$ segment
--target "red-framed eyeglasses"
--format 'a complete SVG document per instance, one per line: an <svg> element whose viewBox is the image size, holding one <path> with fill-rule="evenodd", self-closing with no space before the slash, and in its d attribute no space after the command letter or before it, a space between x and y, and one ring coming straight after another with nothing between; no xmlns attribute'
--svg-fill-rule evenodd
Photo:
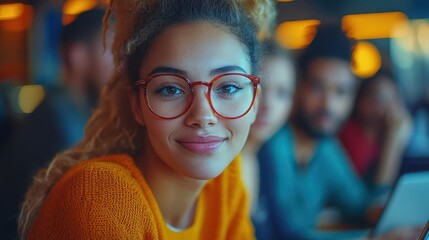
<svg viewBox="0 0 429 240"><path fill-rule="evenodd" d="M206 96L213 112L222 117L228 119L236 119L242 117L248 113L254 103L260 78L252 75L237 73L225 73L217 76L209 82L197 81L199 82L192 82L188 79L180 75L174 74L159 74L149 77L148 79L136 81L136 85L143 88L147 106L153 114L163 119L173 119L181 116L188 111L192 103L194 96L194 87L200 85L205 85L208 89Z"/></svg>

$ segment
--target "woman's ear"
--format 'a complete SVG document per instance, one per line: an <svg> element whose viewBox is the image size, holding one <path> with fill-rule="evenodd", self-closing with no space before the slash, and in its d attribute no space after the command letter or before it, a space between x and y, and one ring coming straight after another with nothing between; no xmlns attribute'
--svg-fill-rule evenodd
<svg viewBox="0 0 429 240"><path fill-rule="evenodd" d="M128 90L129 94L129 99L132 111L135 119L137 123L141 125L141 126L145 126L145 123L142 110L140 98L134 88L130 87L129 88Z"/></svg>

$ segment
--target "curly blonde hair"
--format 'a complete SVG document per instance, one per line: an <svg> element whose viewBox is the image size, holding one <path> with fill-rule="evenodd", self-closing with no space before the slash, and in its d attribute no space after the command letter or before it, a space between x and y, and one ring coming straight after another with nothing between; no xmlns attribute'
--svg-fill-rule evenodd
<svg viewBox="0 0 429 240"><path fill-rule="evenodd" d="M145 136L145 129L137 124L134 118L129 101L129 95L134 87L133 82L138 79L138 70L151 43L160 32L167 27L177 23L202 20L206 20L226 26L248 49L251 62L255 67L259 58L255 30L249 23L254 22L260 32L269 32L270 26L275 16L274 2L270 0L170 0L111 0L105 15L103 33L107 30L109 20L114 17L115 38L112 48L115 61L115 71L109 82L102 88L99 104L91 116L85 129L85 136L79 143L70 149L56 155L47 168L40 170L35 176L32 184L26 194L18 220L18 226L21 237L25 238L45 199L53 187L66 171L81 161L108 154L127 154L134 157L143 147L143 136ZM207 4L229 8L230 16L226 15L220 8L216 14L211 7L210 12L194 10L198 4L202 9L207 8ZM244 8L245 14L241 13ZM249 22L248 18L254 20Z"/></svg>

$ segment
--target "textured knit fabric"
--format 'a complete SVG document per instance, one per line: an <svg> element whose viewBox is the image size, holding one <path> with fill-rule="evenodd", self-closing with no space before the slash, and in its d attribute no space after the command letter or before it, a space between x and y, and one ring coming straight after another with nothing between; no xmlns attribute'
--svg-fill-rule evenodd
<svg viewBox="0 0 429 240"><path fill-rule="evenodd" d="M132 158L126 155L109 155L100 158L82 162L71 169L60 179L51 191L43 204L41 209L29 232L29 239L220 239L254 239L253 228L249 218L247 197L241 180L240 165L241 158L237 157L221 175L207 183L198 199L194 221L191 227L181 232L174 232L167 227L156 201L142 174L136 166Z"/></svg>
<svg viewBox="0 0 429 240"><path fill-rule="evenodd" d="M354 217L364 213L370 198L369 192L354 172L341 146L335 138L325 138L319 140L312 158L306 166L301 166L297 164L294 148L295 140L290 126L285 126L263 146L259 155L261 170L261 189L264 189L268 201L269 213L273 222L275 230L280 239L288 239L287 236L293 231L304 234L311 233L315 227L318 216L328 202L338 207L346 214Z"/></svg>

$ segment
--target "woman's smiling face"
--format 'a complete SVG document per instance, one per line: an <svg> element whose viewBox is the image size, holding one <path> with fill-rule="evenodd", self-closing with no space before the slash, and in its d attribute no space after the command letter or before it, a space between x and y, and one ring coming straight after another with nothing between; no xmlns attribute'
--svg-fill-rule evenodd
<svg viewBox="0 0 429 240"><path fill-rule="evenodd" d="M231 120L223 118L213 111L207 98L207 85L196 85L194 89L193 101L190 107L184 114L177 118L167 120L156 116L148 107L144 93L143 88L138 93L139 97L133 99L133 110L137 122L146 128L148 142L151 146L143 146L144 151L153 153L148 156L163 162L165 166L184 176L195 179L211 179L219 175L239 153L246 141L250 127L255 118L256 112L255 106L243 117ZM234 73L251 74L251 66L246 47L233 35L220 26L206 22L198 22L171 26L159 35L152 44L140 70L140 79L146 79L156 74L171 73L177 74L186 78L193 82L209 82L217 76L224 73Z"/></svg>

